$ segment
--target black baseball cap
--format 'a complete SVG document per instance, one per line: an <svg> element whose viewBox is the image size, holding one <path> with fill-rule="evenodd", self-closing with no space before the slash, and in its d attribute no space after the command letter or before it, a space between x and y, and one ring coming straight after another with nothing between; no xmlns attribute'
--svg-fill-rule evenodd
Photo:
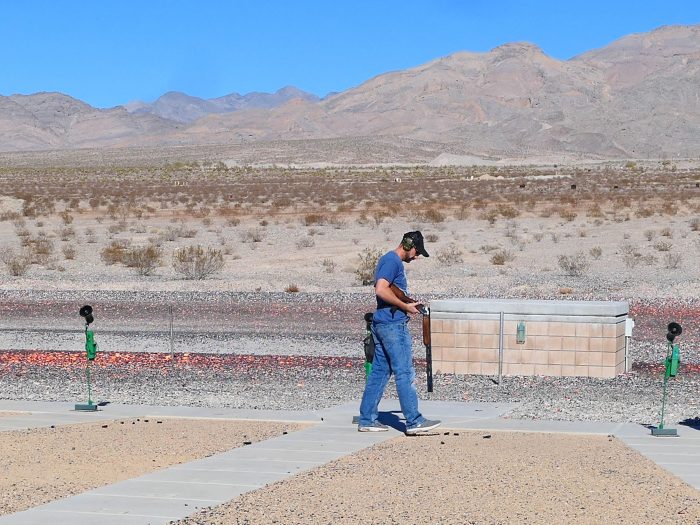
<svg viewBox="0 0 700 525"><path fill-rule="evenodd" d="M424 246L424 239L422 233L419 231L412 231L404 234L403 239L404 244L408 238L412 244L412 248L414 246L419 254L425 257L430 257Z"/></svg>

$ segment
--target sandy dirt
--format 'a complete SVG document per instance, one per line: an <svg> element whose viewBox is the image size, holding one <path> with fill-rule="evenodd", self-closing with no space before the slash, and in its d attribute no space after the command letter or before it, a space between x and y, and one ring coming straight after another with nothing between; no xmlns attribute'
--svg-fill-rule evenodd
<svg viewBox="0 0 700 525"><path fill-rule="evenodd" d="M184 525L306 523L320 524L389 523L510 524L517 523L540 524L573 523L580 524L645 523L700 524L700 496L697 491L630 449L613 437L524 433L442 432L434 435L411 438L398 438L242 496L222 506L204 510L178 523Z"/></svg>
<svg viewBox="0 0 700 525"><path fill-rule="evenodd" d="M158 469L193 460L241 446L246 442L255 442L280 435L285 431L299 430L303 425L289 423L149 418L132 418L105 422L18 431L0 432L0 473L0 515L21 511L53 500L142 475Z"/></svg>

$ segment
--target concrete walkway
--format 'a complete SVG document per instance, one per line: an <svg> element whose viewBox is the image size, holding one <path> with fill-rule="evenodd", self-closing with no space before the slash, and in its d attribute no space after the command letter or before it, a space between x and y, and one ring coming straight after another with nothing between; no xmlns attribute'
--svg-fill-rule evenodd
<svg viewBox="0 0 700 525"><path fill-rule="evenodd" d="M186 517L202 508L221 504L240 495L402 434L404 425L397 401L385 400L380 407L380 420L394 428L387 433L358 433L352 421L360 402L349 403L325 410L305 412L118 405L111 404L94 413L73 411L73 404L40 402L0 401L0 411L15 411L24 413L0 418L0 431L15 430L129 417L186 417L264 420L317 423L309 428L191 462L159 470L149 474L89 491L0 518L0 524L22 525L60 523L75 525L148 525L163 524ZM679 425L677 438L652 437L648 428L629 423L540 421L508 419L506 415L514 405L507 403L470 403L422 401L420 410L429 417L443 420L444 429L493 431L554 432L614 435L650 459L696 488L700 490L700 431Z"/></svg>

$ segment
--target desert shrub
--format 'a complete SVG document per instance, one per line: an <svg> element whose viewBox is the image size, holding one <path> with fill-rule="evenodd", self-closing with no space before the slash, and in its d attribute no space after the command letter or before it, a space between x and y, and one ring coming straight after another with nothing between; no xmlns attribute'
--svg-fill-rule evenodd
<svg viewBox="0 0 700 525"><path fill-rule="evenodd" d="M576 219L577 215L574 211L568 208L560 208L558 212L560 217L568 222L572 222Z"/></svg>
<svg viewBox="0 0 700 525"><path fill-rule="evenodd" d="M596 246L592 248L591 248L589 252L589 253L594 260L598 260L601 257L602 253L602 249L600 246Z"/></svg>
<svg viewBox="0 0 700 525"><path fill-rule="evenodd" d="M664 256L664 264L666 269L677 269L680 265L682 258L680 253L666 253Z"/></svg>
<svg viewBox="0 0 700 525"><path fill-rule="evenodd" d="M374 274L378 261L382 254L378 249L367 247L359 255L359 264L354 272L358 281L363 285L368 285L374 283Z"/></svg>
<svg viewBox="0 0 700 525"><path fill-rule="evenodd" d="M324 269L325 273L332 273L334 272L336 267L336 263L331 259L329 258L325 258L322 262L321 264Z"/></svg>
<svg viewBox="0 0 700 525"><path fill-rule="evenodd" d="M454 242L450 242L446 247L442 249L437 251L436 256L438 262L444 265L448 266L461 263L463 262L463 253Z"/></svg>
<svg viewBox="0 0 700 525"><path fill-rule="evenodd" d="M571 256L559 255L557 259L559 267L563 270L566 275L573 276L580 276L584 274L588 267L588 262L584 253L580 252Z"/></svg>
<svg viewBox="0 0 700 525"><path fill-rule="evenodd" d="M491 256L490 261L493 265L501 266L508 262L514 261L515 256L510 250L504 249L500 249Z"/></svg>
<svg viewBox="0 0 700 525"><path fill-rule="evenodd" d="M650 217L654 215L654 210L650 207L640 206L637 210L635 214L637 217L642 218L646 218Z"/></svg>
<svg viewBox="0 0 700 525"><path fill-rule="evenodd" d="M123 232L127 230L128 226L128 224L124 221L120 221L120 222L110 225L107 230L111 234L115 234Z"/></svg>
<svg viewBox="0 0 700 525"><path fill-rule="evenodd" d="M63 226L65 227L60 228L58 232L57 232L59 236L62 241L66 241L70 239L75 237L75 231L73 227L67 226Z"/></svg>
<svg viewBox="0 0 700 525"><path fill-rule="evenodd" d="M73 222L74 218L73 217L68 210L66 210L59 214L65 226L69 225Z"/></svg>
<svg viewBox="0 0 700 525"><path fill-rule="evenodd" d="M337 216L334 216L329 219L329 224L335 229L343 229L345 225L345 221L341 218Z"/></svg>
<svg viewBox="0 0 700 525"><path fill-rule="evenodd" d="M479 247L479 250L484 253L488 253L495 250L499 248L499 246L495 245L483 245Z"/></svg>
<svg viewBox="0 0 700 525"><path fill-rule="evenodd" d="M463 204L464 205L461 205L456 214L456 218L459 220L466 220L470 215L470 211L468 206Z"/></svg>
<svg viewBox="0 0 700 525"><path fill-rule="evenodd" d="M595 203L591 205L587 211L587 216L593 218L604 218L604 214L599 204Z"/></svg>
<svg viewBox="0 0 700 525"><path fill-rule="evenodd" d="M285 289L285 292L290 293L296 293L300 291L299 287L295 284L291 283L293 284L289 284Z"/></svg>
<svg viewBox="0 0 700 525"><path fill-rule="evenodd" d="M48 264L50 258L54 251L54 242L44 235L40 233L37 237L31 238L27 244L28 252L30 255L32 263L43 265Z"/></svg>
<svg viewBox="0 0 700 525"><path fill-rule="evenodd" d="M623 262L627 268L634 268L640 264L643 260L641 252L634 246L630 244L626 244L621 247L622 255Z"/></svg>
<svg viewBox="0 0 700 525"><path fill-rule="evenodd" d="M432 243L436 242L439 240L439 236L437 234L433 233L428 233L427 235L426 233L425 239L427 242Z"/></svg>
<svg viewBox="0 0 700 525"><path fill-rule="evenodd" d="M315 246L315 240L311 237L302 237L296 242L296 246L298 249L307 248Z"/></svg>
<svg viewBox="0 0 700 525"><path fill-rule="evenodd" d="M508 204L501 204L496 207L499 214L503 217L508 219L512 219L517 217L520 215L520 211L516 208Z"/></svg>
<svg viewBox="0 0 700 525"><path fill-rule="evenodd" d="M672 203L663 203L665 204L661 205L659 211L659 215L677 215L679 210L678 206L676 204Z"/></svg>
<svg viewBox="0 0 700 525"><path fill-rule="evenodd" d="M656 235L656 231L654 230L649 229L644 232L644 235L647 240L650 241L654 239Z"/></svg>
<svg viewBox="0 0 700 525"><path fill-rule="evenodd" d="M192 245L175 251L173 255L173 267L176 272L182 275L187 279L195 279L200 280L208 277L221 270L224 265L222 251L210 248L204 248L200 245Z"/></svg>
<svg viewBox="0 0 700 525"><path fill-rule="evenodd" d="M478 219L485 220L491 225L495 224L495 223L500 215L496 209L492 208L485 210L479 214Z"/></svg>
<svg viewBox="0 0 700 525"><path fill-rule="evenodd" d="M113 241L101 251L100 255L103 262L108 265L111 265L123 262L128 247L128 243L122 239Z"/></svg>
<svg viewBox="0 0 700 525"><path fill-rule="evenodd" d="M127 267L134 269L139 275L147 276L153 274L157 267L161 265L162 255L162 249L153 245L149 245L144 247L136 247L126 250L122 260Z"/></svg>
<svg viewBox="0 0 700 525"><path fill-rule="evenodd" d="M75 246L69 244L62 247L62 251L65 259L70 260L74 259L76 254L76 250Z"/></svg>
<svg viewBox="0 0 700 525"><path fill-rule="evenodd" d="M672 247L672 243L667 241L659 240L661 241L657 241L654 245L654 247L657 251L664 252L668 252L670 251Z"/></svg>
<svg viewBox="0 0 700 525"><path fill-rule="evenodd" d="M241 234L241 241L244 243L248 243L252 242L254 243L261 242L265 237L265 231L261 228L252 228L247 230Z"/></svg>
<svg viewBox="0 0 700 525"><path fill-rule="evenodd" d="M375 226L377 226L381 225L385 218L389 216L388 212L384 210L380 210L382 211L377 211L373 213L372 214L372 219L374 220Z"/></svg>
<svg viewBox="0 0 700 525"><path fill-rule="evenodd" d="M423 212L418 213L418 218L420 221L432 223L440 223L444 221L446 217L443 213L438 210L434 208L430 208Z"/></svg>
<svg viewBox="0 0 700 525"><path fill-rule="evenodd" d="M660 232L661 236L663 236L669 238L673 238L673 233L670 227L664 227Z"/></svg>
<svg viewBox="0 0 700 525"><path fill-rule="evenodd" d="M86 228L85 232L85 239L87 243L95 244L97 241L94 230L91 228Z"/></svg>
<svg viewBox="0 0 700 525"><path fill-rule="evenodd" d="M326 223L327 218L323 214L315 213L307 213L303 218L303 223L305 226L318 225L322 225Z"/></svg>
<svg viewBox="0 0 700 525"><path fill-rule="evenodd" d="M26 252L16 253L12 249L4 251L3 252L0 259L5 265L9 274L16 277L25 275L31 264L31 257Z"/></svg>
<svg viewBox="0 0 700 525"><path fill-rule="evenodd" d="M689 223L691 231L700 231L700 218L694 218L689 221Z"/></svg>

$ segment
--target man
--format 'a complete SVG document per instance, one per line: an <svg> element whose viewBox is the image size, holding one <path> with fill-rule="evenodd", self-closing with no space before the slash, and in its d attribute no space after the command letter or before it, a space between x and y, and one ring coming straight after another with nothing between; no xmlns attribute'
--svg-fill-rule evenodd
<svg viewBox="0 0 700 525"><path fill-rule="evenodd" d="M372 333L375 344L375 352L371 372L367 380L361 404L358 431L363 432L387 431L388 427L378 421L378 407L391 374L394 373L400 405L406 421L406 435L413 435L431 430L439 426L441 422L427 419L419 413L410 334L408 328L409 314L418 314L419 303L403 303L390 288L393 283L407 294L407 281L403 264L407 264L420 256L429 257L424 245L423 234L419 231L413 231L405 234L397 248L387 253L379 259L375 273L375 288L377 307L372 323Z"/></svg>

